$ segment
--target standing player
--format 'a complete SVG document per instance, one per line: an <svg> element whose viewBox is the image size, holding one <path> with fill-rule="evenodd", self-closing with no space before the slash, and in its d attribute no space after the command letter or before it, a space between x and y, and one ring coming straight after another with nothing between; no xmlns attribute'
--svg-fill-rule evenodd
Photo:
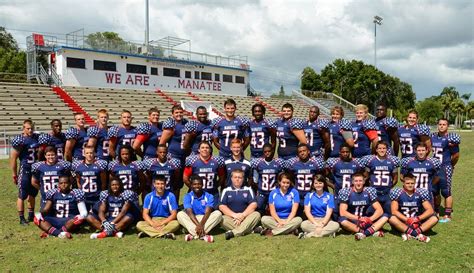
<svg viewBox="0 0 474 273"><path fill-rule="evenodd" d="M354 142L353 157L358 158L368 155L372 154L372 149L378 141L378 136L377 125L373 119L368 119L368 108L365 104L360 104L355 107L355 112L356 120L352 124L352 129Z"/></svg>
<svg viewBox="0 0 474 273"><path fill-rule="evenodd" d="M84 154L85 158L84 161L75 161L72 166L72 170L75 174L77 186L80 189L84 192L85 201L88 212L99 199L100 191L106 189L107 183L106 171L107 169L107 162L103 160L96 160L94 147L86 146L84 149Z"/></svg>
<svg viewBox="0 0 474 273"><path fill-rule="evenodd" d="M123 110L120 117L121 123L122 124L113 126L108 129L109 147L109 154L111 159L115 159L119 157L119 152L121 148L126 145L132 146L137 134L136 128L131 125L133 118L131 112L127 110ZM136 156L131 159L136 161Z"/></svg>
<svg viewBox="0 0 474 273"><path fill-rule="evenodd" d="M71 183L68 176L60 176L58 184L58 189L52 189L46 193L46 202L40 213L37 213L34 218L34 222L40 229L44 231L41 237L45 238L50 235L58 237L72 239L70 232L76 230L83 222L88 213L84 201L84 193L78 189L71 189Z"/></svg>
<svg viewBox="0 0 474 273"><path fill-rule="evenodd" d="M307 144L299 144L297 149L297 153L298 157L290 159L286 161L286 168L295 178L295 187L299 194L299 198L300 202L299 207L299 214L297 215L302 215L304 206L304 198L307 193L311 191L311 187L314 175L324 172L324 162L322 157L311 157L309 149Z"/></svg>
<svg viewBox="0 0 474 273"><path fill-rule="evenodd" d="M110 182L114 177L120 179L122 183L124 190L131 190L138 194L143 192L145 184L145 178L143 174L143 166L141 161L131 161L135 154L133 150L130 145L123 145L119 150L118 158L112 161L108 164L109 178Z"/></svg>
<svg viewBox="0 0 474 273"><path fill-rule="evenodd" d="M172 114L172 118L168 118L163 124L163 132L159 144L168 144L168 151L170 157L180 161L180 166L183 166L185 163L186 153L183 145L184 143L185 132L184 131L185 125L189 122L183 118L183 108L178 105L174 105L171 110ZM180 190L184 186L182 179L178 179L174 181L173 192L177 200L179 200ZM183 169L178 168L179 176L177 177L182 177Z"/></svg>
<svg viewBox="0 0 474 273"><path fill-rule="evenodd" d="M377 195L374 188L364 186L364 175L361 173L357 173L352 176L352 187L343 189L339 192L340 214L339 221L342 227L347 231L355 233L355 239L360 240L365 238L368 236L383 237L384 233L381 229L388 219L388 217L383 214L383 210L380 204L377 200Z"/></svg>
<svg viewBox="0 0 474 273"><path fill-rule="evenodd" d="M34 216L35 198L38 192L38 190L32 186L31 181L32 177L31 170L31 166L37 159L37 153L39 145L38 142L38 135L34 133L34 123L28 119L23 122L23 132L12 139L12 148L10 158L10 166L12 173L13 182L18 186L19 191L17 201L16 203L21 225L27 225L28 223L24 216L24 200L28 199L28 220L32 221ZM20 160L20 168L18 171L17 160Z"/></svg>
<svg viewBox="0 0 474 273"><path fill-rule="evenodd" d="M316 106L311 106L309 110L309 116L308 120L305 124L304 130L309 148L312 156L324 156L324 158L328 158L330 151L330 140L327 120L319 119L320 109Z"/></svg>
<svg viewBox="0 0 474 273"><path fill-rule="evenodd" d="M53 146L47 146L44 151L46 161L37 162L32 165L32 180L31 182L33 186L40 191L41 199L41 208L43 208L46 202L46 193L50 190L57 189L60 176L70 176L71 163L67 161L58 161L56 148Z"/></svg>
<svg viewBox="0 0 474 273"><path fill-rule="evenodd" d="M252 176L251 165L249 161L244 158L242 147L242 143L240 139L233 139L231 142L231 153L232 153L231 157L224 162L226 170L226 187L231 186L231 180L230 175L234 169L239 169L244 171L244 186L248 186L252 184Z"/></svg>
<svg viewBox="0 0 474 273"><path fill-rule="evenodd" d="M331 110L331 120L328 126L330 135L330 157L338 157L339 155L340 146L345 142L350 148L354 147L354 142L351 123L347 120L343 118L344 116L344 109L340 106L334 106Z"/></svg>
<svg viewBox="0 0 474 273"><path fill-rule="evenodd" d="M273 158L274 154L274 149L270 143L266 143L263 147L263 157L259 158L252 158L251 163L252 169L258 174L257 185L257 192L256 196L257 206L257 211L262 215L264 215L267 208L269 195L271 191L275 189L276 187L275 183L279 173L283 172L285 168L285 163L282 159L278 158Z"/></svg>
<svg viewBox="0 0 474 273"><path fill-rule="evenodd" d="M148 122L139 124L137 128L137 136L132 146L138 156L139 156L143 159L152 158L156 158L156 152L162 133L162 124L159 122L160 112L156 106L148 110ZM143 143L143 151L141 147Z"/></svg>
<svg viewBox="0 0 474 273"><path fill-rule="evenodd" d="M223 189L225 185L225 173L224 158L217 156L212 156L211 151L211 145L206 141L202 141L199 146L199 154L189 156L186 160L185 168L183 176L183 181L190 189L191 187L190 179L191 175L199 175L203 180L203 190L213 195L215 200L219 200L219 192L218 190L219 186ZM217 208L217 201L214 207Z"/></svg>
<svg viewBox="0 0 474 273"><path fill-rule="evenodd" d="M143 170L146 171L149 182L150 183L146 183L153 188L152 182L159 176L164 176L166 179L165 189L173 192L180 189L177 186L178 180L182 180L182 176L180 174L180 170L182 166L179 160L175 158L168 157L168 149L166 144L159 144L157 151L157 158L150 158L143 161L142 164ZM149 192L149 188L147 186L146 192Z"/></svg>
<svg viewBox="0 0 474 273"><path fill-rule="evenodd" d="M387 143L383 141L379 141L375 147L376 151L376 155L369 155L363 158L363 163L366 168L366 172L365 176L369 177L370 186L374 188L377 192L377 200L381 205L385 214L390 215L391 208L390 191L398 181L398 168L400 165L400 161L398 157L388 155L388 147Z"/></svg>
<svg viewBox="0 0 474 273"><path fill-rule="evenodd" d="M293 118L293 106L289 103L285 103L282 107L282 117L276 120L278 143L278 157L287 160L296 156L299 143L300 144L307 144L307 142L304 131L304 122L297 118Z"/></svg>
<svg viewBox="0 0 474 273"><path fill-rule="evenodd" d="M384 104L379 104L376 109L376 117L375 121L377 125L378 129L378 133L380 140L385 141L388 145L388 153L391 155L398 156L399 146L399 141L398 132L399 122L395 118L391 117L387 117L387 108Z"/></svg>
<svg viewBox="0 0 474 273"><path fill-rule="evenodd" d="M198 149L199 143L203 141L208 141L210 145L212 141L212 131L211 122L208 118L208 114L207 109L203 106L199 106L196 110L196 114L197 120L190 120L185 126L184 132L185 132L184 144L183 145L184 149L188 155L192 152L194 154L198 154Z"/></svg>
<svg viewBox="0 0 474 273"><path fill-rule="evenodd" d="M415 188L419 189L420 188L427 190L431 195L433 191L433 185L439 183L439 177L436 176L440 167L441 163L437 158L427 158L428 151L427 146L423 143L419 143L415 146L416 156L412 157L403 158L401 162L401 170L400 172L402 181L407 174L413 174L416 179L416 184Z"/></svg>
<svg viewBox="0 0 474 273"><path fill-rule="evenodd" d="M108 125L107 125L109 117L107 110L103 109L99 109L97 116L98 117L97 124L88 128L87 135L89 138L87 146L95 147L96 153L97 158L102 160L109 161L109 146L108 129Z"/></svg>
<svg viewBox="0 0 474 273"><path fill-rule="evenodd" d="M227 99L224 103L225 117L218 117L212 121L213 135L213 140L214 144L219 150L219 155L225 159L231 158L230 144L232 139L239 139L243 141L243 145L244 151L250 143L250 139L248 129L248 120L245 118L239 116L235 116L236 106L236 102L232 99Z"/></svg>
<svg viewBox="0 0 474 273"><path fill-rule="evenodd" d="M65 134L66 138L65 153L65 159L71 162L74 160L83 160L84 158L83 151L83 147L87 145L88 141L87 133L87 129L85 126L85 119L83 113L74 113L75 126L68 129Z"/></svg>
<svg viewBox="0 0 474 273"><path fill-rule="evenodd" d="M428 150L428 154L431 149L430 130L428 126L422 124L418 124L418 112L415 110L410 110L406 120L407 124L398 128L399 144L401 151L402 158L410 157L415 155L415 147L420 143L424 143ZM397 151L394 152L397 153Z"/></svg>
<svg viewBox="0 0 474 273"><path fill-rule="evenodd" d="M114 237L123 238L123 231L125 230L139 218L138 196L135 192L128 190L124 190L121 180L115 178L110 180L109 189L101 192L99 202L96 204L98 212L97 214L93 213L88 215L87 220L92 227L98 230L103 230L99 233L95 233L91 234L90 239L99 239L107 237Z"/></svg>
<svg viewBox="0 0 474 273"><path fill-rule="evenodd" d="M415 238L420 241L428 243L431 239L429 237L424 235L423 233L428 231L439 221L431 205L431 193L424 189L415 189L415 177L410 174L405 176L403 183L403 188L393 188L390 193L392 210L393 215L389 220L390 224L396 229L401 232L403 241Z"/></svg>
<svg viewBox="0 0 474 273"><path fill-rule="evenodd" d="M41 134L39 137L40 150L39 151L39 157L42 161L44 158L44 151L47 146L54 146L56 150L57 154L57 160L65 160L64 153L65 151L66 137L64 133L62 133L62 122L58 119L53 119L50 124L52 131L46 134Z"/></svg>
<svg viewBox="0 0 474 273"><path fill-rule="evenodd" d="M458 161L459 157L459 152L460 136L455 133L448 133L448 128L449 124L447 119L440 119L438 122L438 132L431 135L432 148L433 156L441 161L441 166L437 175L440 179L438 184L433 186L433 191L435 199L435 211L439 213L439 208L441 201L440 193L445 199L445 215L439 222L450 222L453 204L451 192L451 186L454 167Z"/></svg>
<svg viewBox="0 0 474 273"><path fill-rule="evenodd" d="M329 158L326 162L327 173L332 182L327 184L332 188L333 188L336 201L336 205L335 212L339 211L337 207L338 206L337 199L338 194L341 189L351 187L352 175L356 173L364 171L363 162L361 159L351 159L351 152L349 146L346 144L342 144L339 149L340 149L338 158Z"/></svg>
<svg viewBox="0 0 474 273"><path fill-rule="evenodd" d="M275 150L276 144L276 127L274 122L265 118L266 109L261 103L257 103L252 106L252 116L255 118L249 122L249 128L251 140L250 141L250 150L251 158L259 158L263 156L263 146L267 143L271 143L271 147Z"/></svg>

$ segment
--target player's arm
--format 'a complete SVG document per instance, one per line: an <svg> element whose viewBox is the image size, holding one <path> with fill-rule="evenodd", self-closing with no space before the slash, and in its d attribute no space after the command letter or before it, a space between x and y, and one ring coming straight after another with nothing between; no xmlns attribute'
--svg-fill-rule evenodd
<svg viewBox="0 0 474 273"><path fill-rule="evenodd" d="M353 214L349 212L348 211L348 204L343 202L341 202L340 205L340 215L345 217L350 220L358 220L359 218L358 216Z"/></svg>
<svg viewBox="0 0 474 273"><path fill-rule="evenodd" d="M274 128L270 128L269 131L270 136L270 140L272 148L273 153L274 153L276 148L277 142L276 129Z"/></svg>
<svg viewBox="0 0 474 273"><path fill-rule="evenodd" d="M342 130L341 135L342 135L344 139L348 146L349 145L352 149L354 146L354 141L352 131L346 130Z"/></svg>
<svg viewBox="0 0 474 273"><path fill-rule="evenodd" d="M117 216L112 222L113 224L119 223L129 210L131 206L130 202L128 201L126 201L122 208L120 212Z"/></svg>
<svg viewBox="0 0 474 273"><path fill-rule="evenodd" d="M179 179L183 179L183 177L180 177L180 169L175 169L172 174L170 178L172 183L173 187L176 187L178 185ZM184 177L184 174L183 175Z"/></svg>
<svg viewBox="0 0 474 273"><path fill-rule="evenodd" d="M424 209L424 212L420 215L418 216L420 219L422 221L429 218L434 215L434 210L431 204L428 200L424 200L422 204Z"/></svg>
<svg viewBox="0 0 474 273"><path fill-rule="evenodd" d="M78 189L81 189L81 176L78 174L77 173L75 177L76 181L76 184Z"/></svg>
<svg viewBox="0 0 474 273"><path fill-rule="evenodd" d="M225 188L226 184L226 169L224 167L220 167L218 170L218 183L220 186L222 191Z"/></svg>
<svg viewBox="0 0 474 273"><path fill-rule="evenodd" d="M193 223L197 226L201 225L201 224L197 218L196 217L194 213L192 208L189 208L185 209L185 212L189 217Z"/></svg>
<svg viewBox="0 0 474 273"><path fill-rule="evenodd" d="M101 190L106 190L107 188L107 176L106 171L101 171L99 175L100 175L101 183Z"/></svg>
<svg viewBox="0 0 474 273"><path fill-rule="evenodd" d="M103 222L107 220L106 216L107 206L105 201L103 202L101 202L98 210L98 216L101 222Z"/></svg>
<svg viewBox="0 0 474 273"><path fill-rule="evenodd" d="M192 167L190 166L186 166L183 173L183 181L185 185L189 188L191 188L191 184L189 179L192 174Z"/></svg>
<svg viewBox="0 0 474 273"><path fill-rule="evenodd" d="M400 145L399 137L397 128L391 127L387 129L387 132L393 144L394 156L398 156L399 149Z"/></svg>
<svg viewBox="0 0 474 273"><path fill-rule="evenodd" d="M433 177L432 183L433 185L437 185L439 183L440 179L440 177L436 175Z"/></svg>
<svg viewBox="0 0 474 273"><path fill-rule="evenodd" d="M372 203L372 206L374 209L375 210L372 216L370 216L371 221L374 222L378 219L383 215L383 209L379 202L377 201L376 201Z"/></svg>
<svg viewBox="0 0 474 273"><path fill-rule="evenodd" d="M115 137L111 137L109 140L109 155L112 159L116 157L115 151L117 142L117 138Z"/></svg>
<svg viewBox="0 0 474 273"><path fill-rule="evenodd" d="M329 156L331 151L330 138L330 134L328 129L324 128L323 127L320 134L323 141L324 153L324 158L325 160L330 157Z"/></svg>
<svg viewBox="0 0 474 273"><path fill-rule="evenodd" d="M399 210L399 206L398 201L394 200L392 200L391 203L391 211L392 215L396 216L398 219L404 222L406 222L408 218L402 213Z"/></svg>
<svg viewBox="0 0 474 273"><path fill-rule="evenodd" d="M186 153L188 156L191 152L192 144L194 142L194 138L195 140L197 134L194 132L189 132L185 134L183 143L183 147L186 152Z"/></svg>
<svg viewBox="0 0 474 273"><path fill-rule="evenodd" d="M17 180L17 160L19 156L19 151L17 151L14 147L12 150L11 148L10 162L10 166L12 173L12 178L14 183L16 184L18 183Z"/></svg>
<svg viewBox="0 0 474 273"><path fill-rule="evenodd" d="M429 136L425 135L421 135L420 138L421 142L423 142L427 147L427 157L430 154L432 146L431 143L431 138Z"/></svg>
<svg viewBox="0 0 474 273"><path fill-rule="evenodd" d="M174 133L174 129L172 128L168 128L170 129L164 129L160 138L159 144L164 144L168 143L168 142L173 135Z"/></svg>
<svg viewBox="0 0 474 273"><path fill-rule="evenodd" d="M47 200L44 206L40 211L42 215L48 215L51 210L53 206L53 202L51 200Z"/></svg>
<svg viewBox="0 0 474 273"><path fill-rule="evenodd" d="M396 168L392 173L392 188L395 187L395 186L398 182L398 171Z"/></svg>
<svg viewBox="0 0 474 273"><path fill-rule="evenodd" d="M375 154L375 148L378 141L378 134L377 130L371 129L369 130L367 130L364 132L368 138L371 144L371 148L372 154Z"/></svg>
<svg viewBox="0 0 474 273"><path fill-rule="evenodd" d="M457 152L451 155L451 161L453 168L457 163L459 159L460 155L460 154L461 153Z"/></svg>
<svg viewBox="0 0 474 273"><path fill-rule="evenodd" d="M33 175L32 178L31 182L32 186L38 190L40 190L40 183L38 179Z"/></svg>
<svg viewBox="0 0 474 273"><path fill-rule="evenodd" d="M136 194L142 193L144 197L145 195L145 189L147 182L146 176L144 172L140 171L138 173L139 182L139 186L138 193Z"/></svg>
<svg viewBox="0 0 474 273"><path fill-rule="evenodd" d="M76 143L76 140L74 139L68 139L66 142L65 147L64 156L67 161L72 161L72 159L73 149Z"/></svg>
<svg viewBox="0 0 474 273"><path fill-rule="evenodd" d="M172 221L177 219L177 210L171 210L170 212L170 216L169 216L165 219L162 221L162 224L167 224Z"/></svg>
<svg viewBox="0 0 474 273"><path fill-rule="evenodd" d="M136 154L142 158L143 158L143 152L141 148L141 147L145 141L149 138L149 135L142 134L138 134L133 143L132 149L133 148Z"/></svg>
<svg viewBox="0 0 474 273"><path fill-rule="evenodd" d="M93 136L91 136L88 141L87 146L91 146L95 148L97 144L97 137Z"/></svg>
<svg viewBox="0 0 474 273"><path fill-rule="evenodd" d="M295 136L298 139L299 143L306 144L307 144L307 140L303 129L292 129L291 131Z"/></svg>
<svg viewBox="0 0 474 273"><path fill-rule="evenodd" d="M221 146L220 148L219 138L217 137L212 137L212 141L213 141L215 147L219 150L220 150Z"/></svg>
<svg viewBox="0 0 474 273"><path fill-rule="evenodd" d="M43 144L39 146L38 151L38 160L41 161L45 160L44 153L44 151L47 145L45 144Z"/></svg>

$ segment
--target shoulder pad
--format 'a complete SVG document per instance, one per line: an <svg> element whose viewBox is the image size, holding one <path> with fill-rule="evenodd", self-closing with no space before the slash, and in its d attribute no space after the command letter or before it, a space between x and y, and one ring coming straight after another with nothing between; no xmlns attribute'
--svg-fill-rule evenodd
<svg viewBox="0 0 474 273"><path fill-rule="evenodd" d="M96 166L97 165L103 170L107 170L107 161L103 160L99 160L101 159L95 161Z"/></svg>
<svg viewBox="0 0 474 273"><path fill-rule="evenodd" d="M109 128L107 134L108 134L108 138L113 138L118 136L119 126L113 126Z"/></svg>
<svg viewBox="0 0 474 273"><path fill-rule="evenodd" d="M90 137L96 137L100 134L99 133L100 130L98 126L92 126L87 129L87 136Z"/></svg>
<svg viewBox="0 0 474 273"><path fill-rule="evenodd" d="M340 124L340 128L343 130L348 131L352 131L352 123L348 120L343 118L342 120L341 118Z"/></svg>
<svg viewBox="0 0 474 273"><path fill-rule="evenodd" d="M429 136L430 134L430 128L427 126L423 124L417 124L417 128L420 135L424 135Z"/></svg>
<svg viewBox="0 0 474 273"><path fill-rule="evenodd" d="M103 202L106 201L107 198L109 194L108 190L105 190L100 192L99 202Z"/></svg>
<svg viewBox="0 0 474 273"><path fill-rule="evenodd" d="M172 118L171 117L167 119L163 122L162 128L165 129L173 129L175 127L176 123L176 121Z"/></svg>
<svg viewBox="0 0 474 273"><path fill-rule="evenodd" d="M198 159L199 157L196 155L191 155L187 157L185 161L185 165L186 167L189 166L193 165Z"/></svg>
<svg viewBox="0 0 474 273"><path fill-rule="evenodd" d="M16 136L12 139L11 144L15 149L21 148L21 145L22 147L24 143L24 139L23 135L18 135Z"/></svg>
<svg viewBox="0 0 474 273"><path fill-rule="evenodd" d="M367 119L363 121L363 124L364 130L377 130L378 128L374 119Z"/></svg>
<svg viewBox="0 0 474 273"><path fill-rule="evenodd" d="M137 126L137 134L147 135L150 134L151 130L151 124L147 122L146 123L142 123Z"/></svg>
<svg viewBox="0 0 474 273"><path fill-rule="evenodd" d="M74 127L70 127L65 133L66 140L67 139L77 139L79 136L79 131L78 129Z"/></svg>
<svg viewBox="0 0 474 273"><path fill-rule="evenodd" d="M386 123L389 128L398 128L400 124L395 118L391 117L386 117Z"/></svg>
<svg viewBox="0 0 474 273"><path fill-rule="evenodd" d="M448 142L451 144L458 145L461 143L461 139L459 135L456 133L448 133L447 138L448 138Z"/></svg>
<svg viewBox="0 0 474 273"><path fill-rule="evenodd" d="M84 201L84 192L82 190L78 189L73 189L72 192L75 197L76 197L76 201L79 202Z"/></svg>
<svg viewBox="0 0 474 273"><path fill-rule="evenodd" d="M112 171L112 169L119 163L115 160L111 161L108 163L107 169L108 171Z"/></svg>
<svg viewBox="0 0 474 273"><path fill-rule="evenodd" d="M400 188L394 188L390 190L390 198L392 201L397 200L400 195L401 195L402 191L402 189Z"/></svg>
<svg viewBox="0 0 474 273"><path fill-rule="evenodd" d="M293 118L289 120L289 123L290 129L303 129L304 127L305 122L302 120L298 118Z"/></svg>

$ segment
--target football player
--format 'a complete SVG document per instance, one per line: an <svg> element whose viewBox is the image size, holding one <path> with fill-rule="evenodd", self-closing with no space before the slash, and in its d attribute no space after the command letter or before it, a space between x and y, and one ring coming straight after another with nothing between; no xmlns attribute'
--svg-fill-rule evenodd
<svg viewBox="0 0 474 273"><path fill-rule="evenodd" d="M142 123L137 126L137 136L132 146L138 156L139 156L143 159L152 158L156 158L156 152L162 133L162 124L159 122L160 112L156 106L148 110L148 122ZM143 151L142 148L142 144L143 146Z"/></svg>
<svg viewBox="0 0 474 273"><path fill-rule="evenodd" d="M420 143L424 143L428 149L428 154L431 150L430 131L428 126L422 124L418 124L418 112L415 110L410 110L406 119L407 124L402 126L398 127L399 144L401 151L402 158L411 157L415 155L415 147ZM399 151L395 151L395 155L396 153Z"/></svg>
<svg viewBox="0 0 474 273"><path fill-rule="evenodd" d="M378 131L379 139L385 141L388 145L389 148L387 152L391 155L398 156L399 146L399 141L398 132L399 122L395 118L391 117L387 117L387 107L382 104L378 104L376 110L376 117L375 121L378 127Z"/></svg>
<svg viewBox="0 0 474 273"><path fill-rule="evenodd" d="M422 233L428 231L439 221L431 205L431 193L424 189L414 187L416 183L415 178L412 174L408 174L404 177L403 184L403 188L393 188L390 193L392 212L389 222L394 228L401 232L403 241L415 238L420 241L428 243L431 239Z"/></svg>
<svg viewBox="0 0 474 273"><path fill-rule="evenodd" d="M355 113L356 119L352 123L352 128L354 144L354 148L352 152L354 158L360 158L364 156L372 154L372 149L378 141L378 136L377 125L373 119L368 119L368 108L365 104L360 104L355 106Z"/></svg>
<svg viewBox="0 0 474 273"><path fill-rule="evenodd" d="M64 153L65 151L66 137L64 133L62 133L62 122L58 119L53 119L50 124L52 130L50 133L46 133L40 134L39 139L40 148L39 151L39 158L44 161L44 149L48 146L53 146L56 148L57 156L57 160L65 160Z"/></svg>
<svg viewBox="0 0 474 273"><path fill-rule="evenodd" d="M87 145L88 141L87 131L87 127L85 127L85 119L83 113L74 113L75 126L68 129L65 134L66 139L65 150L65 159L70 162L78 160L83 160L84 158L83 151L83 147Z"/></svg>
<svg viewBox="0 0 474 273"><path fill-rule="evenodd" d="M131 112L127 110L123 110L120 117L121 124L110 127L108 131L109 145L109 154L111 159L115 159L119 157L119 152L121 148L126 145L132 146L137 134L137 131L135 127L131 125L133 118ZM136 155L132 155L135 156L130 159L132 160L136 160Z"/></svg>
<svg viewBox="0 0 474 273"><path fill-rule="evenodd" d="M241 169L244 173L244 186L248 186L252 184L252 176L251 165L249 161L244 158L242 147L242 141L239 139L233 139L231 142L231 152L232 154L230 158L224 161L225 166L226 170L226 187L231 185L230 173L231 174L233 170L237 169Z"/></svg>
<svg viewBox="0 0 474 273"><path fill-rule="evenodd" d="M166 182L165 189L173 192L177 189L180 190L177 186L177 182L183 178L180 175L180 170L182 166L179 160L175 158L168 157L168 147L164 144L159 144L157 151L157 158L150 158L142 161L143 170L146 171L147 176L148 180L148 186L153 190L153 182L157 177L161 175L166 178ZM151 192L147 187L146 192Z"/></svg>
<svg viewBox="0 0 474 273"><path fill-rule="evenodd" d="M319 119L320 111L317 106L311 106L309 110L309 117L305 124L304 130L309 148L312 156L324 156L324 158L328 158L330 151L330 140L328 126L328 121L324 119Z"/></svg>
<svg viewBox="0 0 474 273"><path fill-rule="evenodd" d="M199 106L196 110L196 114L197 120L190 120L185 126L184 132L185 132L184 142L183 146L186 151L187 156L191 153L195 155L198 154L198 149L199 143L203 141L208 141L211 145L212 139L212 131L211 122L208 118L208 114L207 109L203 106Z"/></svg>
<svg viewBox="0 0 474 273"><path fill-rule="evenodd" d="M457 163L459 158L459 154L460 136L455 133L448 132L448 128L449 124L447 119L440 119L438 122L438 132L431 135L432 148L433 156L441 161L441 166L437 175L440 179L438 184L433 185L433 192L435 199L435 211L438 212L441 201L441 196L443 196L445 201L445 208L444 217L440 219L440 222L448 222L451 220L451 216L453 204L453 199L451 193L451 186L454 167Z"/></svg>
<svg viewBox="0 0 474 273"><path fill-rule="evenodd" d="M235 116L236 106L236 102L232 99L227 99L224 103L225 117L219 117L215 118L212 122L213 134L213 140L214 144L219 150L219 155L225 159L231 158L231 154L230 145L232 139L241 139L243 142L243 150L245 150L250 143L250 139L248 129L248 120L240 116Z"/></svg>
<svg viewBox="0 0 474 273"><path fill-rule="evenodd" d="M18 196L16 204L21 225L27 225L28 221L32 221L34 216L35 198L38 193L37 189L33 187L31 183L32 177L31 169L32 165L37 159L39 145L38 140L39 136L34 131L34 125L32 121L28 119L23 122L23 129L22 134L15 136L12 141L12 148L10 158L10 166L12 174L13 183L18 186ZM27 222L24 216L24 200L28 200L28 220ZM17 160L19 160L20 166L19 171Z"/></svg>
<svg viewBox="0 0 474 273"><path fill-rule="evenodd" d="M110 157L109 156L108 122L109 118L108 111L104 109L99 109L97 116L97 121L96 125L89 127L87 131L87 136L89 137L87 146L95 147L96 153L97 158L103 160L108 161Z"/></svg>
<svg viewBox="0 0 474 273"><path fill-rule="evenodd" d="M144 167L141 161L131 161L135 154L132 147L127 144L120 147L117 160L111 161L108 165L109 176L109 180L115 177L121 180L124 190L131 190L138 194L144 191L145 183L145 178L143 172Z"/></svg>
<svg viewBox="0 0 474 273"><path fill-rule="evenodd" d="M276 120L277 133L278 143L278 157L287 160L296 156L297 156L297 150L299 144L307 144L307 142L304 131L304 122L297 118L293 118L293 107L290 103L285 103L282 107L282 117Z"/></svg>
<svg viewBox="0 0 474 273"><path fill-rule="evenodd" d="M276 127L274 122L266 118L265 117L266 108L260 103L257 103L252 106L252 116L255 118L249 122L249 128L251 140L250 141L250 154L251 158L259 158L263 156L263 146L267 143L271 144L274 152L276 145Z"/></svg>
<svg viewBox="0 0 474 273"><path fill-rule="evenodd" d="M329 129L330 137L330 157L339 157L340 146L345 142L350 148L354 148L354 142L351 122L344 118L344 109L340 106L334 106L331 110L331 120L328 125Z"/></svg>

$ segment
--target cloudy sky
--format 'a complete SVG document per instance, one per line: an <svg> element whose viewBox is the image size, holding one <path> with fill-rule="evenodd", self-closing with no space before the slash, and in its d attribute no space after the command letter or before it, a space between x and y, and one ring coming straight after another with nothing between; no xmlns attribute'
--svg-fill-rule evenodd
<svg viewBox="0 0 474 273"><path fill-rule="evenodd" d="M277 91L282 84L287 91L298 88L300 73L304 67L311 66L318 72L336 58L357 59L370 64L374 63L374 25L372 21L374 14L383 17L383 25L377 27L377 64L380 69L411 84L419 99L438 94L446 86L455 86L460 93L472 93L474 86L474 0L429 1L389 0L325 0L305 1L301 0L285 1L270 0L252 1L222 1L150 0L150 40L156 40L169 35L192 40L192 50L227 56L238 54L248 56L252 71L251 82L253 88L266 94ZM14 1L0 0L0 25L6 27L25 48L25 37L32 32L66 33L83 28L86 34L98 31L116 31L125 39L140 42L144 40L144 0L56 0Z"/></svg>

